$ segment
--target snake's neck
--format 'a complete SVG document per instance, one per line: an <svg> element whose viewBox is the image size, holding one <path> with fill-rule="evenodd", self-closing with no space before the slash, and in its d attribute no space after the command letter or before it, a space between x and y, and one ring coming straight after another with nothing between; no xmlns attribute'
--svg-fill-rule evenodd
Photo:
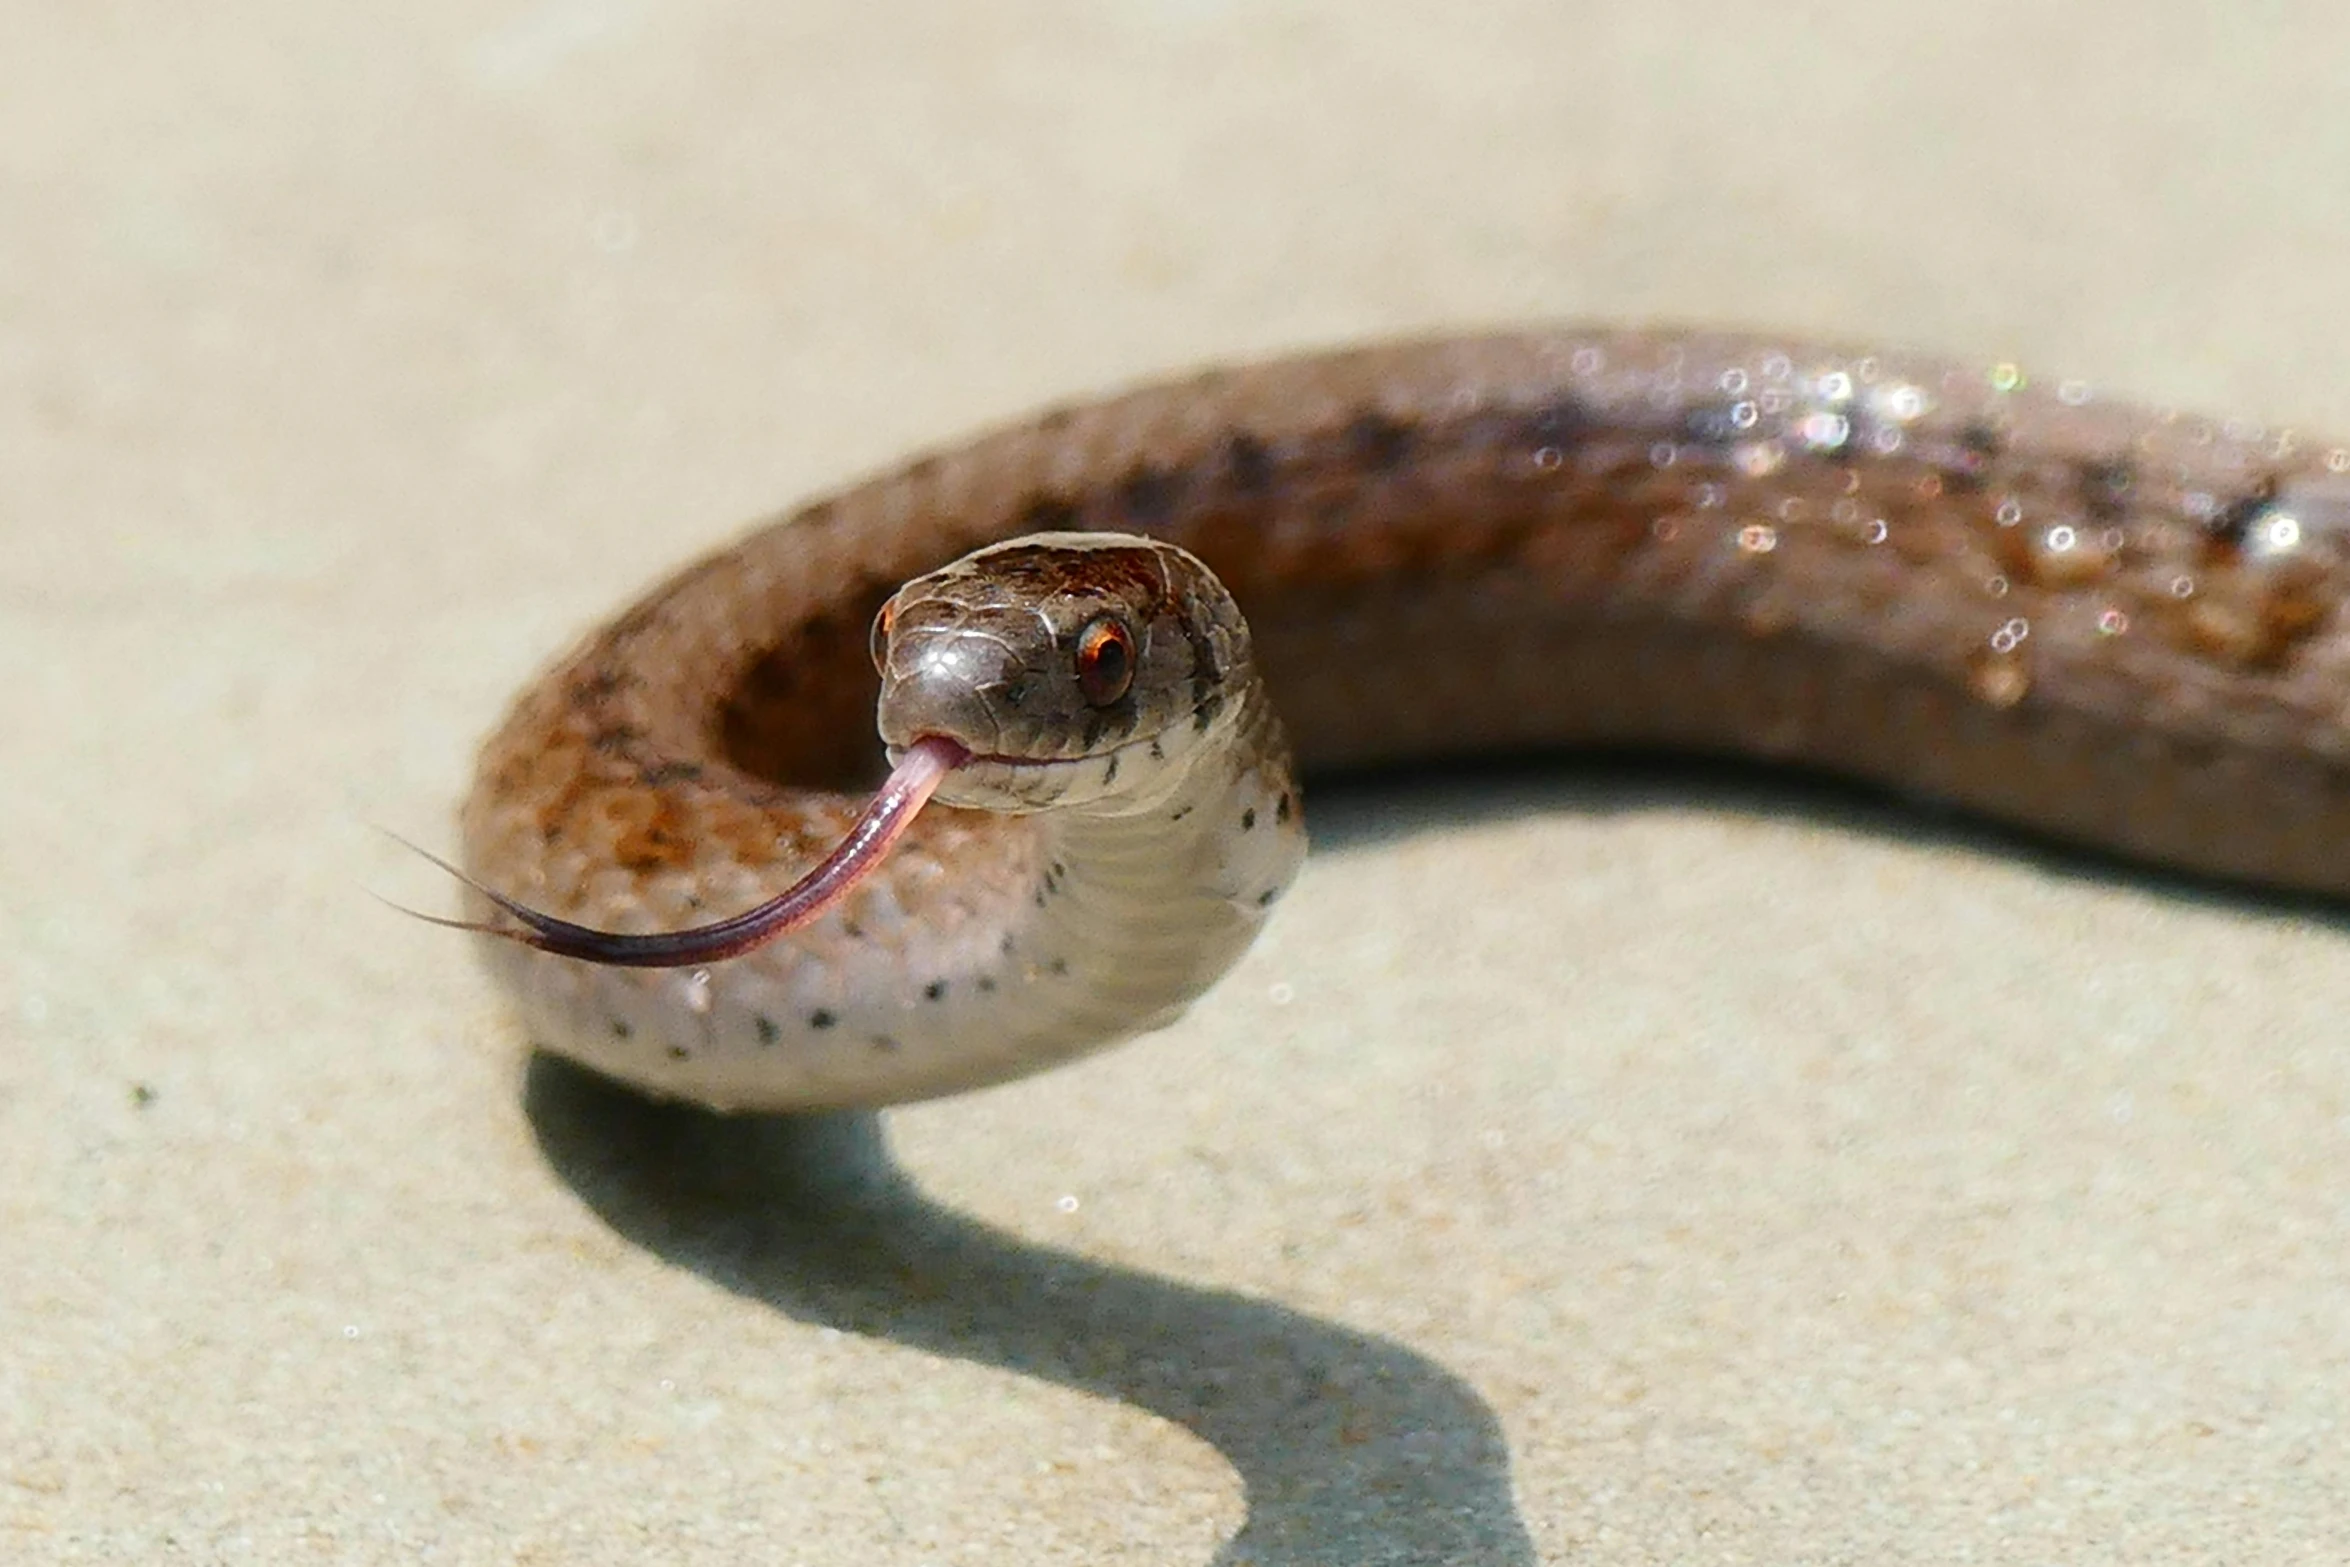
<svg viewBox="0 0 2350 1567"><path fill-rule="evenodd" d="M1268 700L1251 681L1226 741L1194 759L1167 790L1142 803L1127 802L1049 812L1034 818L1039 837L1038 893L1015 941L1028 956L1020 973L1034 1009L1016 1051L1077 1053L1165 1025L1237 961L1296 875L1306 852L1306 836L1288 745Z"/></svg>

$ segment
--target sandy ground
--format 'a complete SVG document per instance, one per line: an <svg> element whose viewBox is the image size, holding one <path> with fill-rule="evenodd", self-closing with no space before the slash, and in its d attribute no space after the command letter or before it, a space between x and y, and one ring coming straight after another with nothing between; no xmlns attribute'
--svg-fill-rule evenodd
<svg viewBox="0 0 2350 1567"><path fill-rule="evenodd" d="M1760 323L2022 361L2157 398L2350 431L2341 286L2350 245L2350 45L2337 5L1756 5L728 4L603 0L174 8L14 1L0 17L0 1399L0 1558L10 1562L961 1563L2308 1562L2350 1550L2350 931L2340 919L2022 852L1996 836L1765 778L1575 766L1326 795L1320 855L1259 952L1177 1030L1039 1081L874 1120L795 1126L661 1112L525 1056L461 946L368 900L444 893L371 826L445 843L474 742L532 666L659 569L790 498L1041 400L1207 358L1440 324L1597 315Z"/></svg>

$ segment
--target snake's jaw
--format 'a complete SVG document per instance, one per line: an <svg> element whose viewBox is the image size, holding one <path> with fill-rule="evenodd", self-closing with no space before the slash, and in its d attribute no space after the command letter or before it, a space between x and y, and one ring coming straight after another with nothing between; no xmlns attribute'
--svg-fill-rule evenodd
<svg viewBox="0 0 2350 1567"><path fill-rule="evenodd" d="M1102 815L1129 815L1151 810L1179 788L1197 758L1223 743L1225 730L1239 709L1229 704L1202 724L1188 722L1089 756L1038 760L973 751L939 781L934 798L940 805L1010 814L1079 809ZM886 752L893 767L906 755L909 747L890 746Z"/></svg>

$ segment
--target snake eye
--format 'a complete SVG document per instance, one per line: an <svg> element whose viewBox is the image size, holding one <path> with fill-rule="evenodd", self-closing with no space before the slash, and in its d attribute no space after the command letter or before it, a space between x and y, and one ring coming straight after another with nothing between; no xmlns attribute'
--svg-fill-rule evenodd
<svg viewBox="0 0 2350 1567"><path fill-rule="evenodd" d="M1110 706L1124 696L1131 685L1134 661L1133 635L1123 619L1106 613L1090 621L1079 634L1075 658L1075 669L1079 690L1089 704L1096 707Z"/></svg>
<svg viewBox="0 0 2350 1567"><path fill-rule="evenodd" d="M888 643L894 626L895 604L894 599L882 605L871 624L869 646L871 658L877 673L886 674L885 663Z"/></svg>

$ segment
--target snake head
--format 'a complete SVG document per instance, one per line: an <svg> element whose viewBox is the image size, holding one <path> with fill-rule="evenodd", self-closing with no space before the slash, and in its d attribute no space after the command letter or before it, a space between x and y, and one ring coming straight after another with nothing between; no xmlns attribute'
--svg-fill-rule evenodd
<svg viewBox="0 0 2350 1567"><path fill-rule="evenodd" d="M943 736L971 753L938 789L941 803L1018 813L1057 805L1140 810L1164 795L1191 762L1233 722L1250 677L1248 630L1229 593L1197 557L1166 543L1114 533L1035 534L979 550L900 589L878 613L872 648L883 681L876 722L894 761L916 739Z"/></svg>

